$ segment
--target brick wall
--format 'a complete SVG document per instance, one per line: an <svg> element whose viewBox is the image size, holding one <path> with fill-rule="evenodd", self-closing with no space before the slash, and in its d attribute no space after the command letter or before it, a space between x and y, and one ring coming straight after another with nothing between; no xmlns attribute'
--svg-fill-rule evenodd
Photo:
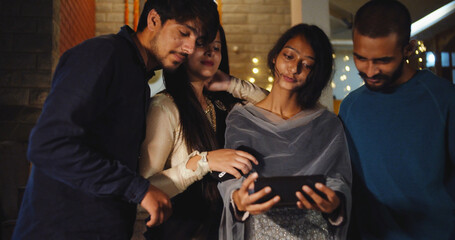
<svg viewBox="0 0 455 240"><path fill-rule="evenodd" d="M96 0L96 34L97 36L106 34L117 33L124 24L125 26L125 0ZM127 24L131 27L133 27L133 8L134 0L128 0L129 23Z"/></svg>
<svg viewBox="0 0 455 240"><path fill-rule="evenodd" d="M59 48L60 54L64 53L68 49L74 46L87 39L95 36L95 0L80 0L76 1L72 0L60 0L60 27Z"/></svg>
<svg viewBox="0 0 455 240"><path fill-rule="evenodd" d="M251 77L255 78L256 82L259 86L266 87L270 84L267 79L270 75L266 62L267 54L281 34L285 32L291 25L290 6L290 0L222 0L222 22L226 33L231 71L231 74L247 80ZM256 74L252 72L252 68L258 68L260 72ZM252 58L258 58L259 62L256 64L252 62Z"/></svg>
<svg viewBox="0 0 455 240"><path fill-rule="evenodd" d="M29 133L40 113L40 108L46 97L51 80L52 62L52 39L53 27L52 23L53 5L53 0L30 1L22 0L1 1L0 12L0 111L0 141L8 140L21 141L27 141Z"/></svg>
<svg viewBox="0 0 455 240"><path fill-rule="evenodd" d="M2 239L10 239L18 211L18 203L20 198L19 189L24 186L28 175L28 164L26 157L27 140L31 129L34 125L41 111L42 104L47 95L51 79L52 66L53 26L53 10L54 4L52 0L29 1L25 0L9 0L0 2L0 221L1 225L0 232Z"/></svg>

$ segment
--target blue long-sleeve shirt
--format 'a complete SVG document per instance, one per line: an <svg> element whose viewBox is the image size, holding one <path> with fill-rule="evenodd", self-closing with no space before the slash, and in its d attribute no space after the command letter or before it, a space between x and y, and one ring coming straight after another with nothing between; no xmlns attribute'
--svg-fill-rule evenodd
<svg viewBox="0 0 455 240"><path fill-rule="evenodd" d="M340 116L345 126L353 169L353 210L351 223L353 224L353 237L357 234L363 239L448 239L455 226L455 87L448 81L441 79L428 71L419 71L407 82L397 87L393 92L387 93L370 91L364 86L355 91L343 100L340 111Z"/></svg>
<svg viewBox="0 0 455 240"><path fill-rule="evenodd" d="M13 239L129 239L134 224L136 204L140 203L149 185L148 181L136 173L140 147L145 133L145 117L148 106L149 92L147 81L151 75L146 69L142 58L130 35L133 31L125 25L119 33L90 39L71 49L63 54L56 69L50 93L43 107L42 113L30 136L28 156L33 165L20 211Z"/></svg>

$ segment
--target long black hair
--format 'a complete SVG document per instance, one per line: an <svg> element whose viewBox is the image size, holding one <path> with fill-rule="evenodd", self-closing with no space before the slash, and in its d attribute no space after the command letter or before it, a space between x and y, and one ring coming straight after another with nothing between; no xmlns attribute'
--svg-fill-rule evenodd
<svg viewBox="0 0 455 240"><path fill-rule="evenodd" d="M179 111L181 128L179 133L185 141L188 152L196 150L201 151L209 151L219 149L220 145L216 134L204 112L200 103L197 98L187 73L187 65L183 64L174 71L164 71L164 79L166 90L172 97ZM204 220L192 237L200 238L204 238L210 229L217 229L218 225L217 221L221 218L220 214L222 205L221 197L217 189L217 181L207 174L202 180L193 184L184 192L174 197L176 202L175 207L181 203L179 210L184 211L193 211L185 208L192 204L193 208L197 205L200 207L201 201L197 200L198 197L191 194L191 192L201 195L204 207L205 208L197 213L199 218L205 215ZM222 57L219 68L223 71L229 74L229 68L226 43L225 35L221 25L219 29L221 44L221 51ZM216 93L211 94L205 93L212 97L216 98L220 94ZM223 131L224 136L224 128L219 130L219 124L217 124L217 130ZM193 205L192 201L199 201Z"/></svg>
<svg viewBox="0 0 455 240"><path fill-rule="evenodd" d="M326 34L318 27L314 25L302 24L298 24L288 30L279 38L277 42L268 54L268 66L275 76L275 65L274 61L282 49L289 40L297 36L303 36L310 45L315 55L315 63L304 84L297 90L298 94L297 100L300 106L304 109L313 108L318 101L324 88L326 87L332 75L333 67L333 48Z"/></svg>
<svg viewBox="0 0 455 240"><path fill-rule="evenodd" d="M188 152L192 152L193 150L204 151L209 151L219 148L214 132L194 92L193 86L190 81L186 70L187 66L183 63L179 68L174 71L164 71L164 82L166 87L166 91L172 96L174 101L177 106L180 116L181 132L182 136L186 143ZM221 54L222 56L219 69L228 74L229 74L229 65L228 60L226 40L223 28L220 25L219 29L221 44ZM216 93L210 94L215 95Z"/></svg>

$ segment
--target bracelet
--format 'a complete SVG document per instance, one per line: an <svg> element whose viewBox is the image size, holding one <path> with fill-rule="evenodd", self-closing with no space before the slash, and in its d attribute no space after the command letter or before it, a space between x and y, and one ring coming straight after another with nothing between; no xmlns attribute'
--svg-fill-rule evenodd
<svg viewBox="0 0 455 240"><path fill-rule="evenodd" d="M207 159L207 152L202 152L194 151L195 155L201 156L201 158L197 163L198 166L202 168L201 169L207 170L208 172L212 172L212 169L210 169L209 163Z"/></svg>

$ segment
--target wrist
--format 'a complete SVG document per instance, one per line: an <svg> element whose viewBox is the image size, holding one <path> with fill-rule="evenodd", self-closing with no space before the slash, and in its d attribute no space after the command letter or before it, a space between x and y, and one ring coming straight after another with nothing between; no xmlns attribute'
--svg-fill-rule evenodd
<svg viewBox="0 0 455 240"><path fill-rule="evenodd" d="M186 167L187 169L191 169L193 171L197 171L201 172L205 175L208 172L212 172L208 163L207 156L207 152L203 152L195 151L188 156L187 164L186 162Z"/></svg>
<svg viewBox="0 0 455 240"><path fill-rule="evenodd" d="M211 172L213 172L212 171L209 164L207 157L207 152L203 152L196 154L199 155L201 157L199 161L197 162L198 168L200 168L206 171Z"/></svg>
<svg viewBox="0 0 455 240"><path fill-rule="evenodd" d="M235 83L237 80L238 82L237 78L234 77L230 75L227 75L227 79L229 79L225 82L227 82L227 86L226 91L230 93L232 93L234 90L236 84Z"/></svg>

